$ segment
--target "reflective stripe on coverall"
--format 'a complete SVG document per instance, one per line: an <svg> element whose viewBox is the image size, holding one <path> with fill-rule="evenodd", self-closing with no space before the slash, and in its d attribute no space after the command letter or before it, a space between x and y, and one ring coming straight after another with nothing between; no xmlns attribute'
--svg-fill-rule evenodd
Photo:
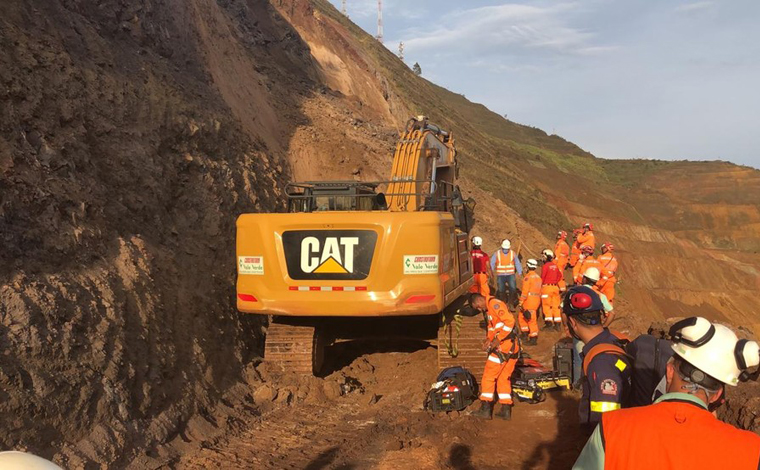
<svg viewBox="0 0 760 470"><path fill-rule="evenodd" d="M523 333L529 333L530 337L538 336L537 315L537 311L541 304L541 292L542 286L541 279L534 270L529 270L523 280L522 293L520 299L520 304L523 311L519 314L519 320L520 328ZM528 321L525 317L527 311L531 318Z"/></svg>
<svg viewBox="0 0 760 470"><path fill-rule="evenodd" d="M561 301L560 296L560 285L564 285L563 277L563 273L554 261L550 261L543 264L541 278L542 282L541 297L541 304L546 323L561 323L561 312L559 306Z"/></svg>
<svg viewBox="0 0 760 470"><path fill-rule="evenodd" d="M615 297L615 285L617 280L615 276L618 268L618 262L613 253L608 251L597 258L600 264L599 268L601 275L600 279L597 285L600 291L606 295L610 302L613 302Z"/></svg>
<svg viewBox="0 0 760 470"><path fill-rule="evenodd" d="M500 343L498 348L507 359L503 362L495 352L490 352L487 359L481 385L480 401L492 402L497 392L499 404L513 404L511 393L511 377L517 362L517 346L514 342L513 328L516 326L513 315L509 312L505 303L491 296L488 300L488 328L487 338L490 343L497 337Z"/></svg>

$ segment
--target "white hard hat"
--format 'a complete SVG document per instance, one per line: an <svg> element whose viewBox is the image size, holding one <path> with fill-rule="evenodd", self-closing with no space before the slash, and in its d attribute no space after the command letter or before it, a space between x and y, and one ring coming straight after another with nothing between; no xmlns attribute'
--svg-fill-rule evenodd
<svg viewBox="0 0 760 470"><path fill-rule="evenodd" d="M61 468L48 460L27 453L15 451L9 451L7 452L0 452L0 468L4 470L61 470Z"/></svg>
<svg viewBox="0 0 760 470"><path fill-rule="evenodd" d="M477 236L476 236L472 238L472 244L476 246L481 246L483 242L482 238Z"/></svg>
<svg viewBox="0 0 760 470"><path fill-rule="evenodd" d="M707 319L700 317L692 317L675 323L670 331L673 341L673 349L676 355L709 376L728 385L736 386L740 380L747 380L746 369L760 365L760 347L756 341L739 340L736 334L724 325L710 323Z"/></svg>
<svg viewBox="0 0 760 470"><path fill-rule="evenodd" d="M536 269L538 265L538 264L537 260L533 259L528 259L527 262L527 267L531 269Z"/></svg>
<svg viewBox="0 0 760 470"><path fill-rule="evenodd" d="M549 249L544 249L546 250L543 250L542 254L548 258L554 258L554 256L555 256L553 251Z"/></svg>
<svg viewBox="0 0 760 470"><path fill-rule="evenodd" d="M600 272L598 268L594 267L588 267L583 274L583 276L595 282L598 282L600 278Z"/></svg>
<svg viewBox="0 0 760 470"><path fill-rule="evenodd" d="M502 242L501 247L502 249L509 250L511 247L511 243L508 239L504 239Z"/></svg>

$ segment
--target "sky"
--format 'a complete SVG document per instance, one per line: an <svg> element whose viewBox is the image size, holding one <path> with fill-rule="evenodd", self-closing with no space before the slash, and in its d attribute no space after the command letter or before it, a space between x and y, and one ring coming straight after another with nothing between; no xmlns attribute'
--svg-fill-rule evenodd
<svg viewBox="0 0 760 470"><path fill-rule="evenodd" d="M383 0L385 46L397 53L399 41L404 41L406 64L420 63L424 77L487 107L515 122L530 125L561 136L600 157L708 160L726 160L760 169L760 0L631 0L523 1ZM348 17L374 35L377 30L377 0L347 0ZM331 0L339 9L342 0Z"/></svg>

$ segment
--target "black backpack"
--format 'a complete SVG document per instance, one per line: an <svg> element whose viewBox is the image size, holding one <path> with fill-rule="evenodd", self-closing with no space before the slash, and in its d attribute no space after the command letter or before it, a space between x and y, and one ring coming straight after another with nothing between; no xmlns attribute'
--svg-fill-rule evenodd
<svg viewBox="0 0 760 470"><path fill-rule="evenodd" d="M464 409L477 399L478 393L478 386L476 381L472 374L467 369L458 366L444 369L440 372L437 378L437 382L431 388L426 397L425 404L425 408L435 412L442 411L460 411Z"/></svg>
<svg viewBox="0 0 760 470"><path fill-rule="evenodd" d="M633 358L632 388L627 401L627 407L645 406L653 403L653 395L658 385L666 373L667 363L674 354L671 341L659 338L645 333L626 345L626 353Z"/></svg>

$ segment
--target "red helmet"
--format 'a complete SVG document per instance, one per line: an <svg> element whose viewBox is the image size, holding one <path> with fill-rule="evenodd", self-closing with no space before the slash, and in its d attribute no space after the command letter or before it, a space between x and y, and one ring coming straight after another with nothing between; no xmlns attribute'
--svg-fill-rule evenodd
<svg viewBox="0 0 760 470"><path fill-rule="evenodd" d="M567 235L567 232L565 231L559 231L557 235L557 239L566 239Z"/></svg>
<svg viewBox="0 0 760 470"><path fill-rule="evenodd" d="M581 247L581 249L582 253L587 254L593 254L594 250L595 249L591 246L589 245L585 245Z"/></svg>
<svg viewBox="0 0 760 470"><path fill-rule="evenodd" d="M585 223L583 227L593 231L593 225L594 224L586 222L588 223Z"/></svg>
<svg viewBox="0 0 760 470"><path fill-rule="evenodd" d="M602 251L614 251L614 245L611 243L603 243L601 247Z"/></svg>

